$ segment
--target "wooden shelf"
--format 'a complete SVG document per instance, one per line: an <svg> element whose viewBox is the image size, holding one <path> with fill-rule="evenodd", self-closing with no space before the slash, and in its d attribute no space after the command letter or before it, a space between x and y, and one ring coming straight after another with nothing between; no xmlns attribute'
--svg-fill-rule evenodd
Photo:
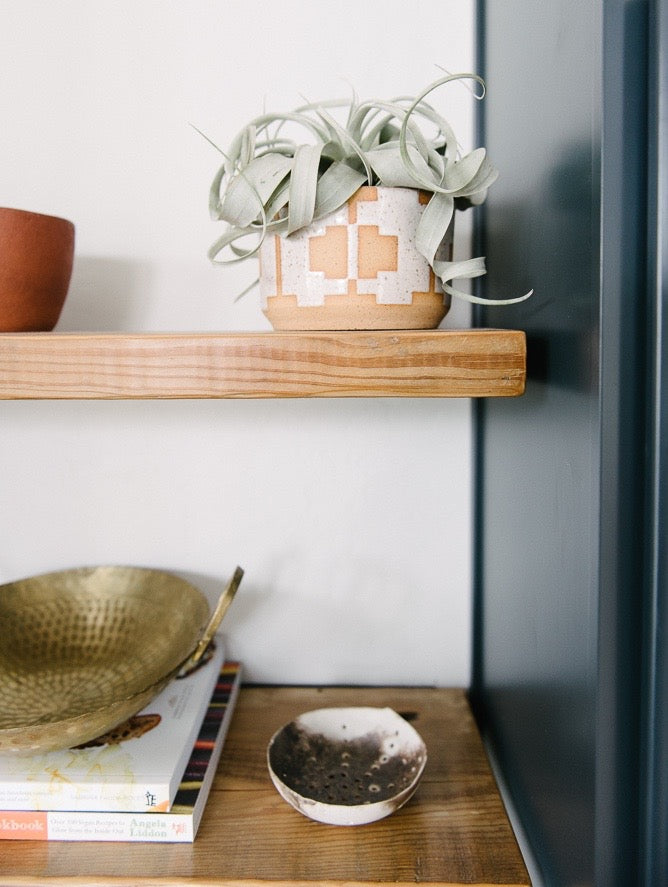
<svg viewBox="0 0 668 887"><path fill-rule="evenodd" d="M203 334L47 333L0 333L0 399L247 398L312 397L511 397L523 394L526 374L525 333L505 330L412 331L289 333L284 332Z"/></svg>
<svg viewBox="0 0 668 887"><path fill-rule="evenodd" d="M249 687L242 689L210 797L194 844L136 844L5 841L0 844L0 870L3 886L38 884L61 878L63 883L94 885L224 885L228 887L257 887L270 881L272 885L333 885L351 887L376 884L409 885L530 885L530 881L493 778L463 690L394 688L285 688ZM280 798L270 781L266 765L266 746L274 731L303 711L330 705L388 705L403 713L413 713L412 721L428 745L428 762L416 794L401 810L380 822L358 827L325 826L303 817Z"/></svg>

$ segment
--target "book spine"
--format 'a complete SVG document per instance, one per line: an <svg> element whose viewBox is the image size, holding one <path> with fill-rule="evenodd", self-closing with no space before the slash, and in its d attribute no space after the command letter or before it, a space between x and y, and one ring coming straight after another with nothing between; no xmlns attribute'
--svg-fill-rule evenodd
<svg viewBox="0 0 668 887"><path fill-rule="evenodd" d="M46 812L9 811L0 813L0 839L52 841L130 841L153 842L192 842L194 838L192 815L186 814L145 814L50 811Z"/></svg>
<svg viewBox="0 0 668 887"><path fill-rule="evenodd" d="M12 783L0 785L0 803L13 808L16 812L60 808L70 812L78 811L85 812L117 809L121 811L133 810L141 814L153 808L157 811L168 811L170 806L168 787L160 783L153 783L130 788L125 783L105 783L102 789L87 791L77 787L64 786L64 790L52 795L45 791L36 791L32 785L23 786Z"/></svg>

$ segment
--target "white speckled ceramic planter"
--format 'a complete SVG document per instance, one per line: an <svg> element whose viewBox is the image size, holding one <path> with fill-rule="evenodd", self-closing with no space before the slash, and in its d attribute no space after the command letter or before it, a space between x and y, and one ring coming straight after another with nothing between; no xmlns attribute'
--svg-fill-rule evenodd
<svg viewBox="0 0 668 887"><path fill-rule="evenodd" d="M430 196L413 189L364 186L359 189L346 205L288 237L271 236L266 238L260 249L260 289L262 309L274 328L280 330L429 329L438 326L450 307L450 297L445 295L430 266L414 245L415 230ZM453 228L452 223L439 252L439 258L451 259Z"/></svg>

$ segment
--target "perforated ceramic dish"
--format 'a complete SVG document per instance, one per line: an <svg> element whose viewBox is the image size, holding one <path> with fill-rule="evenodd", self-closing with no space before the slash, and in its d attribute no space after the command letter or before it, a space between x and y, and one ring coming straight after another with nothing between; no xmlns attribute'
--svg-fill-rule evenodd
<svg viewBox="0 0 668 887"><path fill-rule="evenodd" d="M143 708L171 679L196 646L208 621L209 603L198 589L174 575L151 569L109 566L68 570L40 575L0 586L0 753L42 751L74 746L95 738Z"/></svg>
<svg viewBox="0 0 668 887"><path fill-rule="evenodd" d="M357 825L369 823L387 816L397 810L414 794L427 760L426 746L417 731L391 708L356 707L348 708L331 707L305 713L283 727L272 738L266 751L271 780L283 798L305 816L323 823L338 825Z"/></svg>

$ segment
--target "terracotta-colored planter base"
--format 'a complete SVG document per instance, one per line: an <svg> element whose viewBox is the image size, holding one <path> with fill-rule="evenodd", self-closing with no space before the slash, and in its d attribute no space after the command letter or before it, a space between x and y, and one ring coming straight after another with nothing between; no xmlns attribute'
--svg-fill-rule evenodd
<svg viewBox="0 0 668 887"><path fill-rule="evenodd" d="M414 293L412 304L378 304L373 294L329 296L323 306L298 306L296 296L278 296L270 298L264 312L275 330L362 330L385 329L435 329L447 313L442 293Z"/></svg>
<svg viewBox="0 0 668 887"><path fill-rule="evenodd" d="M12 208L0 208L0 332L50 331L55 327L63 307L69 286L74 256L75 228L70 221L56 217Z"/></svg>

